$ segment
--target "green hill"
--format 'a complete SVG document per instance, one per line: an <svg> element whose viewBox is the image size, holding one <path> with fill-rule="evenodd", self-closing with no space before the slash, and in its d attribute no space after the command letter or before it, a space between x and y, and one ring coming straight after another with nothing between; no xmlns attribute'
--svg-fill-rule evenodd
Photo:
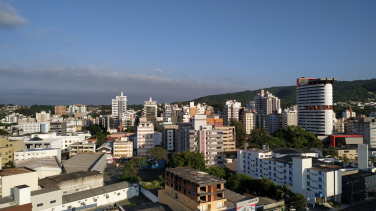
<svg viewBox="0 0 376 211"><path fill-rule="evenodd" d="M334 102L348 102L349 100L366 102L368 98L375 98L375 95L367 92L376 92L376 79L372 79L370 80L342 81L335 82L333 85L333 94ZM223 108L224 103L228 100L236 100L240 102L244 105L249 101L254 100L254 96L262 90L260 89L251 91L249 90L240 92L223 94L206 96L192 100L196 103L207 103L215 107L219 108ZM270 92L281 99L281 107L285 108L296 104L296 85L292 86L285 86L265 88L263 89ZM186 101L181 103L187 103Z"/></svg>

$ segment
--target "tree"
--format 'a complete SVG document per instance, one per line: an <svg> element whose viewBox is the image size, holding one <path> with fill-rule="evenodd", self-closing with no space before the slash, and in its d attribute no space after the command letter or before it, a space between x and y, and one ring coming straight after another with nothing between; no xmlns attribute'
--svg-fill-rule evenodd
<svg viewBox="0 0 376 211"><path fill-rule="evenodd" d="M260 188L261 186L259 193L262 196L266 196L270 197L275 195L276 191L276 184L272 181L271 180L266 178L262 178L260 181Z"/></svg>
<svg viewBox="0 0 376 211"><path fill-rule="evenodd" d="M296 209L298 211L303 211L305 208L306 203L306 199L305 199L304 195L300 194L301 193L297 193L295 194L294 194L290 197L285 199L286 208L287 207L292 207Z"/></svg>
<svg viewBox="0 0 376 211"><path fill-rule="evenodd" d="M284 199L288 196L286 195L289 195L291 194L291 190L289 188L290 185L288 183L287 185L285 184L281 185L283 186L279 185L275 188L277 188L277 199Z"/></svg>
<svg viewBox="0 0 376 211"><path fill-rule="evenodd" d="M97 144L96 145L98 149L103 143L103 140L105 137L103 133L101 132L97 132L96 137L95 135L97 142Z"/></svg>
<svg viewBox="0 0 376 211"><path fill-rule="evenodd" d="M323 155L323 157L337 158L338 156L338 151L331 149L326 149L322 151Z"/></svg>
<svg viewBox="0 0 376 211"><path fill-rule="evenodd" d="M319 140L317 139L315 135L306 131L301 127L297 126L289 126L286 128L277 130L274 134L275 137L282 138L288 147L293 148L318 148L323 147L323 143Z"/></svg>
<svg viewBox="0 0 376 211"><path fill-rule="evenodd" d="M0 129L0 135L9 135L9 133L7 131Z"/></svg>
<svg viewBox="0 0 376 211"><path fill-rule="evenodd" d="M65 114L64 114L60 116L64 118L62 119L66 119L70 117L69 115Z"/></svg>
<svg viewBox="0 0 376 211"><path fill-rule="evenodd" d="M210 168L207 168L206 172L212 175L213 176L220 178L224 178L226 175L225 169L215 165L212 166L208 167Z"/></svg>
<svg viewBox="0 0 376 211"><path fill-rule="evenodd" d="M89 127L89 131L92 137L97 137L95 136L99 133L97 132L102 132L102 131L101 127L95 124L93 124L93 125Z"/></svg>
<svg viewBox="0 0 376 211"><path fill-rule="evenodd" d="M271 149L279 148L284 147L286 146L284 141L276 137L268 137L266 143L270 148Z"/></svg>
<svg viewBox="0 0 376 211"><path fill-rule="evenodd" d="M171 168L184 167L190 167L201 171L205 171L206 169L204 154L196 151L189 152L191 151L186 151L184 152L180 152L173 155L172 159L170 159L167 165L167 167Z"/></svg>
<svg viewBox="0 0 376 211"><path fill-rule="evenodd" d="M231 126L235 126L236 138L236 143L237 147L242 148L246 142L246 133L243 128L242 123L233 118L230 119L230 124Z"/></svg>
<svg viewBox="0 0 376 211"><path fill-rule="evenodd" d="M242 173L243 174L232 174L225 184L226 187L231 190L239 193L244 194L247 190L250 191L252 191L247 188L252 188L253 191L254 189L254 181L258 181L256 180L246 174Z"/></svg>
<svg viewBox="0 0 376 211"><path fill-rule="evenodd" d="M147 166L146 159L145 157L134 156L136 157L131 157L133 158L129 161L128 161L123 170L124 172L124 174L128 174L132 176L132 177L136 177L138 173L142 166Z"/></svg>
<svg viewBox="0 0 376 211"><path fill-rule="evenodd" d="M270 136L269 135L265 128L257 129L259 128L255 128L251 131L250 138L251 144L253 144L255 148L260 148L263 146L261 145L267 144L267 140L268 140Z"/></svg>
<svg viewBox="0 0 376 211"><path fill-rule="evenodd" d="M148 162L150 162L155 165L156 164L160 165L160 163L163 159L167 161L168 159L168 151L159 146L156 146L156 147L148 149L146 152L148 160ZM160 168L159 166L159 171L157 172L160 172Z"/></svg>

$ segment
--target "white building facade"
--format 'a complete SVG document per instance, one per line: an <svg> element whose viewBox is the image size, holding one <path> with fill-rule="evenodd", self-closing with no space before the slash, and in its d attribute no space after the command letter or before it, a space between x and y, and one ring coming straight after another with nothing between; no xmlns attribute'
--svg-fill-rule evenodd
<svg viewBox="0 0 376 211"><path fill-rule="evenodd" d="M112 117L114 120L114 127L116 130L121 123L124 126L126 126L127 120L127 96L123 96L123 92L121 92L120 96L116 96L116 98L114 99L112 99Z"/></svg>
<svg viewBox="0 0 376 211"><path fill-rule="evenodd" d="M315 134L324 136L327 135L331 135L333 132L333 88L332 84L334 81L338 81L338 79L332 78L298 78L297 81L297 95L298 117L298 126L300 126L307 131Z"/></svg>
<svg viewBox="0 0 376 211"><path fill-rule="evenodd" d="M38 122L27 122L23 124L21 124L19 125L20 135L24 134L28 134L39 133L41 132L41 124Z"/></svg>
<svg viewBox="0 0 376 211"><path fill-rule="evenodd" d="M154 147L154 124L150 122L140 120L140 122L137 128L137 155L140 156L146 156L146 150Z"/></svg>
<svg viewBox="0 0 376 211"><path fill-rule="evenodd" d="M256 179L266 178L271 180L278 185L289 184L291 190L302 194L310 199L309 203L320 202L331 200L340 202L342 190L342 179L341 170L333 170L313 164L311 157L293 156L286 156L279 158L272 158L273 151L269 150L251 149L249 150L242 150L238 151L237 160L238 173L244 173Z"/></svg>
<svg viewBox="0 0 376 211"><path fill-rule="evenodd" d="M239 111L241 107L241 103L236 101L237 100L229 100L231 101L227 101L224 107L223 112L223 122L224 126L230 126L230 119L232 118L237 120L238 122L239 120Z"/></svg>

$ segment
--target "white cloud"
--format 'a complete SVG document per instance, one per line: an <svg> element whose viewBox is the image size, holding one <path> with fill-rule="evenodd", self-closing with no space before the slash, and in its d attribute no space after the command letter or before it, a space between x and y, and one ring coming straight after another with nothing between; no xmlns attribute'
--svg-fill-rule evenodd
<svg viewBox="0 0 376 211"><path fill-rule="evenodd" d="M68 43L72 42L71 41L70 39L64 36L63 38L62 36L63 41L64 41Z"/></svg>
<svg viewBox="0 0 376 211"><path fill-rule="evenodd" d="M164 75L164 74L163 70L156 68L155 71L156 72L160 75Z"/></svg>
<svg viewBox="0 0 376 211"><path fill-rule="evenodd" d="M0 1L0 29L9 29L24 25L25 23L26 25L29 21L27 19L20 17L17 10L8 4Z"/></svg>
<svg viewBox="0 0 376 211"><path fill-rule="evenodd" d="M24 67L0 66L0 82L5 88L0 90L0 96L5 103L11 102L21 104L27 104L38 103L36 100L46 103L56 104L53 99L58 98L59 102L70 103L81 102L89 104L109 104L112 98L123 91L127 96L130 104L141 103L146 100L151 96L159 102L170 102L191 100L205 95L225 93L244 90L247 88L220 84L213 82L190 81L182 79L163 78L158 76L145 74L123 73L112 72L92 65L68 66L59 66L51 62L45 62L32 69ZM15 96L24 96L21 102L14 100Z"/></svg>

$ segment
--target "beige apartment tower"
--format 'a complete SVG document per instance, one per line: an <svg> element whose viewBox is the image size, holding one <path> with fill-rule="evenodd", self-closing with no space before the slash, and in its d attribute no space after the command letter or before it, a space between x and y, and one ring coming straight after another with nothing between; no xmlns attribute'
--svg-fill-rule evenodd
<svg viewBox="0 0 376 211"><path fill-rule="evenodd" d="M146 118L140 118L140 120L139 124L137 128L137 155L140 156L146 156L146 150L154 147L154 124L148 121L146 121Z"/></svg>
<svg viewBox="0 0 376 211"><path fill-rule="evenodd" d="M221 127L215 127L215 129L222 130L223 134L223 152L237 151L236 150L236 137L235 126L225 126Z"/></svg>
<svg viewBox="0 0 376 211"><path fill-rule="evenodd" d="M66 114L66 106L62 105L57 105L59 106L55 106L55 115L59 116L59 117Z"/></svg>

